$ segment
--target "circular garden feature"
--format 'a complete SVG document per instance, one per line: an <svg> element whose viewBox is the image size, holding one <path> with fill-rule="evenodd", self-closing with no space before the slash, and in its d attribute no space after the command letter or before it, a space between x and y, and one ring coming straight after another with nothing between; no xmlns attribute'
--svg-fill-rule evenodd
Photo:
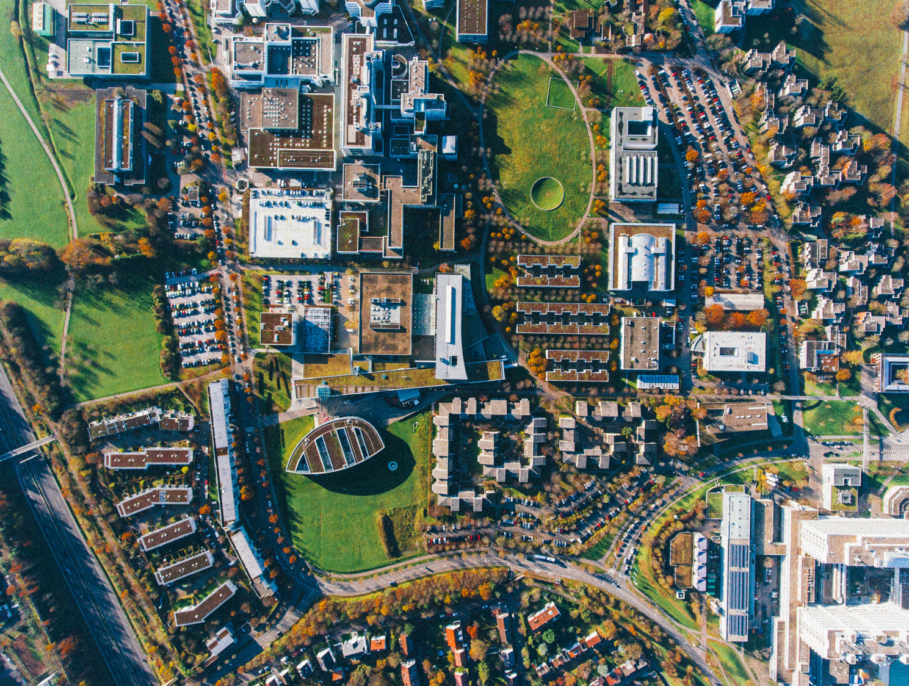
<svg viewBox="0 0 909 686"><path fill-rule="evenodd" d="M540 209L546 211L551 211L557 209L562 203L564 199L564 189L561 183L556 179L552 177L542 177L533 184L531 191L531 199L535 206Z"/></svg>

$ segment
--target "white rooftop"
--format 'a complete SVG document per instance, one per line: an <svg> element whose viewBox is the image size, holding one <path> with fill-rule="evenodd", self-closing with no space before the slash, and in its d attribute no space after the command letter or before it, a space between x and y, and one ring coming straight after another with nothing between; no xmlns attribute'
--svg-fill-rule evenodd
<svg viewBox="0 0 909 686"><path fill-rule="evenodd" d="M250 255L261 258L293 258L326 259L331 256L331 201L326 195L316 191L257 189L252 192L250 200Z"/></svg>
<svg viewBox="0 0 909 686"><path fill-rule="evenodd" d="M735 332L713 331L704 333L692 346L695 351L704 353L704 367L707 371L728 372L764 372L766 368L766 334L762 332Z"/></svg>

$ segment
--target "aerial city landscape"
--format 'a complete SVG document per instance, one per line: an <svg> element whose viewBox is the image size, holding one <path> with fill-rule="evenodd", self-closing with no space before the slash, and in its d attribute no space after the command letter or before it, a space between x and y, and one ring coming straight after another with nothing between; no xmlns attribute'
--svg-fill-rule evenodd
<svg viewBox="0 0 909 686"><path fill-rule="evenodd" d="M0 178L0 686L317 686L909 686L909 102L909 1L894 0L0 0Z"/></svg>

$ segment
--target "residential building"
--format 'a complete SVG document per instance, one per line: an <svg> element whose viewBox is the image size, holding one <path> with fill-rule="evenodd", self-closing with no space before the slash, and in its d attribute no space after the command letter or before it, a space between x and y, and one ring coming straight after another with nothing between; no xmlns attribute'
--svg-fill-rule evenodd
<svg viewBox="0 0 909 686"><path fill-rule="evenodd" d="M560 612L557 606L553 602L549 602L540 610L527 616L527 621L530 628L533 633L537 633L551 623L557 620L560 616Z"/></svg>
<svg viewBox="0 0 909 686"><path fill-rule="evenodd" d="M209 384L208 388L213 454L219 494L219 514L222 526L232 528L238 519L239 495L239 486L231 426L231 413L230 382L225 378Z"/></svg>

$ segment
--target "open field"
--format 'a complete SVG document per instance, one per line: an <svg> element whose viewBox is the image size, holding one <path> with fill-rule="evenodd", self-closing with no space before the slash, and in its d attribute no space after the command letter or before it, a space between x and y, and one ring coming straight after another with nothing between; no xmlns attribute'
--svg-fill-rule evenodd
<svg viewBox="0 0 909 686"><path fill-rule="evenodd" d="M82 401L149 387L167 382L159 367L159 358L163 337L155 331L151 294L155 282L151 274L138 270L115 287L105 286L97 290L79 289L76 295L70 325L67 369L71 374L68 379L76 399Z"/></svg>
<svg viewBox="0 0 909 686"><path fill-rule="evenodd" d="M284 468L296 444L313 427L312 418L305 417L266 429L266 446L273 473L282 475L276 482L279 504L288 523L294 546L315 565L328 571L349 572L366 570L387 564L390 560L384 551L376 523L378 512L394 510L390 515L404 556L410 554L405 543L412 542L427 498L431 439L431 413L425 412L380 430L386 449L366 463L348 472L315 478L285 472ZM390 461L397 461L398 468L393 472L387 467Z"/></svg>
<svg viewBox="0 0 909 686"><path fill-rule="evenodd" d="M897 430L902 430L909 427L909 398L901 394L898 393L894 394L878 394L878 406L881 412L887 417Z"/></svg>
<svg viewBox="0 0 909 686"><path fill-rule="evenodd" d="M558 208L562 202L564 197L564 191L560 182L550 177L543 177L533 184L531 195L535 205L541 209L548 210L553 210Z"/></svg>
<svg viewBox="0 0 909 686"><path fill-rule="evenodd" d="M708 37L714 34L715 14L715 2L712 6L703 0L692 0L692 6L698 22L705 36Z"/></svg>
<svg viewBox="0 0 909 686"><path fill-rule="evenodd" d="M262 404L262 411L267 414L282 412L288 410L291 404L291 386L292 362L290 357L283 353L257 353L253 362L253 368L255 387Z"/></svg>
<svg viewBox="0 0 909 686"><path fill-rule="evenodd" d="M547 240L557 240L569 235L585 212L589 198L590 166L590 152L586 129L581 114L546 106L549 78L558 75L549 68L540 73L541 61L533 56L521 55L497 73L495 79L501 90L487 100L488 115L484 122L486 143L492 150L492 175L499 181L501 198L517 220L534 235ZM534 182L542 176L551 176L562 183L565 193L564 201L558 209L551 211L540 210L534 206L530 196Z"/></svg>
<svg viewBox="0 0 909 686"><path fill-rule="evenodd" d="M762 16L748 17L744 45L763 49L774 46L782 39L797 49L798 64L802 70L822 80L833 77L848 95L848 104L877 127L888 131L892 123L901 49L901 36L888 19L894 4L893 0L867 0L857 3L846 0L792 0L793 11L784 8ZM793 33L795 16L800 17L800 22Z"/></svg>
<svg viewBox="0 0 909 686"><path fill-rule="evenodd" d="M577 105L574 95L570 87L560 76L550 77L549 84L547 102L547 106L570 110L574 110Z"/></svg>
<svg viewBox="0 0 909 686"><path fill-rule="evenodd" d="M719 641L709 640L708 643L718 659L726 678L726 683L730 686L748 686L753 683L750 679L747 671L735 650L728 645Z"/></svg>
<svg viewBox="0 0 909 686"><path fill-rule="evenodd" d="M68 229L63 193L51 164L25 119L4 87L0 87L0 238L26 237L45 242L58 248L68 243ZM42 135L46 135L37 104L31 92L27 68L23 53L9 29L15 10L15 0L0 0L0 18L6 28L0 31L0 62L4 73Z"/></svg>
<svg viewBox="0 0 909 686"><path fill-rule="evenodd" d="M852 402L834 401L827 402L815 401L806 401L803 406L804 427L809 433L819 436L828 436L858 434L862 433L862 409Z"/></svg>
<svg viewBox="0 0 909 686"><path fill-rule="evenodd" d="M15 302L28 310L30 323L39 340L43 341L55 354L59 353L64 317L64 299L58 294L58 287L64 283L65 275L61 273L33 279L22 279L7 282L0 280L0 299Z"/></svg>

